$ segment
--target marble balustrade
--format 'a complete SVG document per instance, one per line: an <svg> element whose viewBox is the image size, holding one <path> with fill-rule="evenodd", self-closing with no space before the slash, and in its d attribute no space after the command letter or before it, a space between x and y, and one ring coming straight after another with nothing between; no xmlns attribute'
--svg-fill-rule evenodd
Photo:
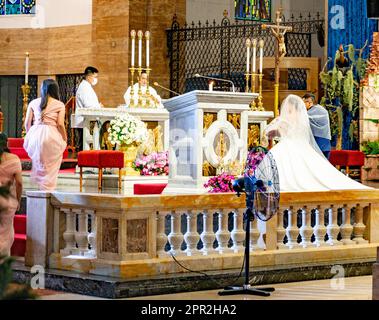
<svg viewBox="0 0 379 320"><path fill-rule="evenodd" d="M171 261L171 255L195 263L197 259L208 259L238 257L237 261L243 258L245 233L244 228L244 197L238 198L233 194L217 194L170 196L152 196L132 197L97 195L71 195L62 193L46 194L31 191L28 195L28 225L33 222L33 207L39 202L44 201L47 213L46 233L51 236L46 241L46 264L56 268L86 262L93 268L94 263L119 265L144 261L148 264ZM379 191L361 191L302 193L282 193L279 210L270 220L264 223L256 219L251 222L250 241L251 254L289 255L328 249L351 250L362 248L370 248L379 242ZM30 240L28 233L27 264L33 263L33 230L30 226Z"/></svg>

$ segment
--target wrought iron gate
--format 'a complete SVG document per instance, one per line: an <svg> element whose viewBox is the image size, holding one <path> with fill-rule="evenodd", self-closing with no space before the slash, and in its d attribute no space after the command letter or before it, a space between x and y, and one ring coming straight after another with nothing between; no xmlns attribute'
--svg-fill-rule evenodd
<svg viewBox="0 0 379 320"><path fill-rule="evenodd" d="M237 22L233 25L228 17L224 16L219 26L215 21L211 24L207 21L204 25L199 22L198 26L193 23L181 28L175 16L173 21L171 29L167 30L167 41L170 70L170 89L176 92L183 93L197 89L202 90L207 89L208 85L205 79L194 77L198 74L231 80L236 84L237 90L243 91L245 86L245 42L247 37L265 39L264 56L275 56L276 41L270 31L262 28L262 22L250 21ZM293 32L286 34L287 57L310 57L312 50L312 36L317 34L320 45L322 44L324 29L324 21L318 13L315 19L309 16L304 19L301 15L297 20L292 16L289 22L284 23L293 27ZM289 69L289 89L303 89L306 82L306 70Z"/></svg>

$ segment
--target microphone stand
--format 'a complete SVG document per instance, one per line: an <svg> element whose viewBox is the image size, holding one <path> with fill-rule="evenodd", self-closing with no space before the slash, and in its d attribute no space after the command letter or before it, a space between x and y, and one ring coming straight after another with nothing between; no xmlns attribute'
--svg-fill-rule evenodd
<svg viewBox="0 0 379 320"><path fill-rule="evenodd" d="M256 289L250 286L250 274L249 276L250 268L250 224L254 219L253 205L254 203L254 194L256 187L257 182L255 178L253 182L248 176L244 178L246 190L246 204L247 208L244 214L244 219L246 223L245 250L245 280L243 286L233 286L227 287L222 291L218 292L219 296L234 295L238 295L245 294L263 296L270 296L270 292L276 291L275 289L270 287L268 288L262 288ZM237 196L241 196L239 192L237 192Z"/></svg>

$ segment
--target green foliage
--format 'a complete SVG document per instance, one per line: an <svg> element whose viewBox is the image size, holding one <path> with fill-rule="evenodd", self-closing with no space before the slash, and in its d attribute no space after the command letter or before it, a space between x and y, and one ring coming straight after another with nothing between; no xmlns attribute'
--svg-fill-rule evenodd
<svg viewBox="0 0 379 320"><path fill-rule="evenodd" d="M344 114L343 109L348 110L351 114L352 121L357 121L359 114L359 84L361 79L365 76L367 61L368 60L362 59L361 54L357 55L357 51L352 44L350 44L347 51L347 55L350 61L350 67L339 68L337 63L341 57L341 52L337 49L334 59L334 64L333 68L327 71L323 70L320 74L320 80L324 89L324 95L321 100L320 104L324 106L328 110L331 124L331 133L333 137L342 135L344 122L343 115ZM348 127L350 140L353 142L358 140L356 133L356 125L350 122Z"/></svg>
<svg viewBox="0 0 379 320"><path fill-rule="evenodd" d="M348 47L348 56L351 62L352 61L354 64L355 60L355 50L354 45L350 44Z"/></svg>
<svg viewBox="0 0 379 320"><path fill-rule="evenodd" d="M0 300L16 300L35 299L36 295L32 293L29 287L23 286L14 290L9 290L9 286L12 280L12 264L14 261L11 257L0 257Z"/></svg>
<svg viewBox="0 0 379 320"><path fill-rule="evenodd" d="M344 88L342 93L343 95L343 104L347 106L348 106L349 111L352 111L353 105L354 85L354 77L352 67L351 69L347 71L343 81L343 88Z"/></svg>
<svg viewBox="0 0 379 320"><path fill-rule="evenodd" d="M365 142L361 144L361 148L362 152L363 152L367 155L378 155L379 153L379 141L375 141L371 142Z"/></svg>

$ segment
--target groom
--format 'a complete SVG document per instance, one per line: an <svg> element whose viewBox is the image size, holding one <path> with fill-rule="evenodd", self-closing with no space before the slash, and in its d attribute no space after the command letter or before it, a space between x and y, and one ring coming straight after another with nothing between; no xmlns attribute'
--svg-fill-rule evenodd
<svg viewBox="0 0 379 320"><path fill-rule="evenodd" d="M308 93L303 96L303 100L306 106L310 122L311 129L314 137L320 149L323 153L327 159L329 159L331 147L331 136L329 116L328 112L325 108L318 104L316 104L316 100L314 95Z"/></svg>

